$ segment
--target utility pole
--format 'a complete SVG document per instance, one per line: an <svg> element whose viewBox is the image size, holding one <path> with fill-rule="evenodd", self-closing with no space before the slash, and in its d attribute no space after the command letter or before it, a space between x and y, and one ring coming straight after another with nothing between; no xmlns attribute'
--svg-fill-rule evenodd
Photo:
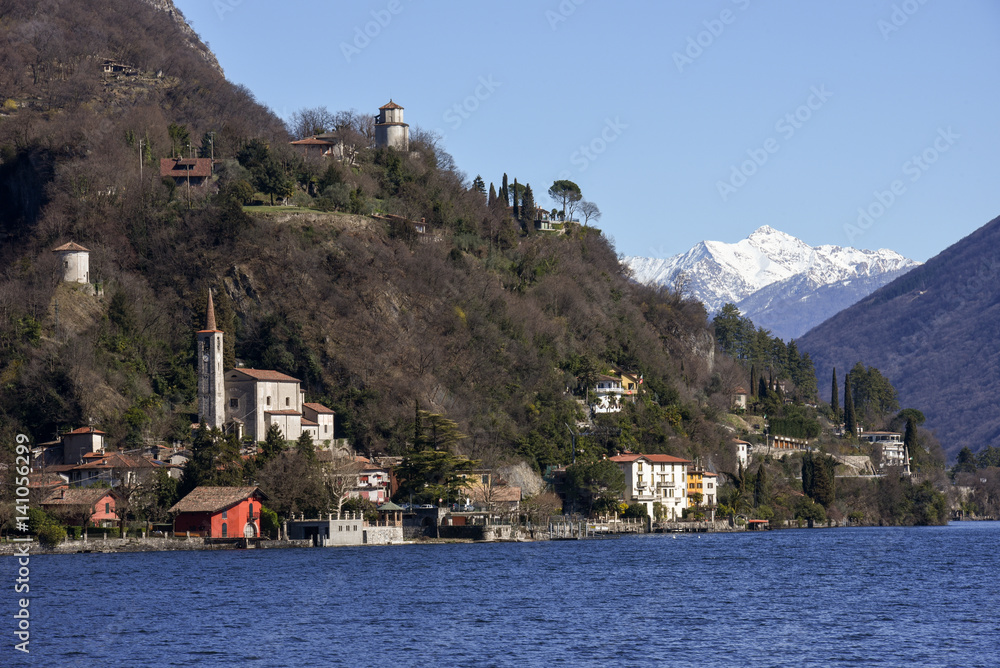
<svg viewBox="0 0 1000 668"><path fill-rule="evenodd" d="M191 209L191 202L190 179L190 172L193 165L188 165L187 171L187 190L188 208ZM189 142L188 146L189 150L189 155L191 155L191 146Z"/></svg>
<svg viewBox="0 0 1000 668"><path fill-rule="evenodd" d="M142 180L143 166L143 156L142 152L143 144L144 139L139 139L139 157L140 177L140 181Z"/></svg>

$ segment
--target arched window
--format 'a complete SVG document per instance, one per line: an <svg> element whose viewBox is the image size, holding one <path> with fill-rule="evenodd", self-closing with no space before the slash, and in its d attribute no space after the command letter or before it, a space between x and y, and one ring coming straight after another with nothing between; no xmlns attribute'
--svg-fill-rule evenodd
<svg viewBox="0 0 1000 668"><path fill-rule="evenodd" d="M226 538L227 536L228 531L227 527L227 523L223 523L222 526L222 530L221 537Z"/></svg>

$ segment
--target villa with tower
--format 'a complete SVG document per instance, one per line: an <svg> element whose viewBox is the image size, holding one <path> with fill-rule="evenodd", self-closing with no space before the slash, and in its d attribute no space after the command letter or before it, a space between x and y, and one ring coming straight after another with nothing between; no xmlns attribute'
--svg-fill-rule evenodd
<svg viewBox="0 0 1000 668"><path fill-rule="evenodd" d="M404 108L391 99L388 103L380 107L378 115L374 117L375 147L387 147L402 151L409 151L409 125L404 122L403 113ZM356 149L346 151L343 141L336 132L327 132L290 142L291 146L303 157L328 158L343 161L347 155L356 153Z"/></svg>
<svg viewBox="0 0 1000 668"><path fill-rule="evenodd" d="M223 332L217 328L212 295L209 291L206 328L197 332L198 378L198 407L199 423L257 441L263 440L270 425L277 425L286 440L296 440L304 433L309 433L316 444L334 440L334 411L318 403L306 402L299 380L278 371L241 368L223 370Z"/></svg>

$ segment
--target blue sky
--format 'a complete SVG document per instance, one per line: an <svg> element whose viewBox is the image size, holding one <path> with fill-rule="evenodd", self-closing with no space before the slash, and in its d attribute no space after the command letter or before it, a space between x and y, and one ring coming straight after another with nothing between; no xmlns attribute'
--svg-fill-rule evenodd
<svg viewBox="0 0 1000 668"><path fill-rule="evenodd" d="M384 0L369 2L292 1L279 6L259 0L175 0L176 5L216 54L230 80L243 84L284 119L300 108L355 109L373 114L391 97L405 108L406 123L443 134L443 145L470 180L477 174L498 184L503 174L531 184L538 199L558 177L573 179L604 214L599 224L622 254L664 257L683 252L702 239L735 242L765 223L811 243L893 249L923 262L1000 214L1000 75L1000 2L925 0L809 2L746 0L611 3L594 0L568 0L446 3Z"/></svg>

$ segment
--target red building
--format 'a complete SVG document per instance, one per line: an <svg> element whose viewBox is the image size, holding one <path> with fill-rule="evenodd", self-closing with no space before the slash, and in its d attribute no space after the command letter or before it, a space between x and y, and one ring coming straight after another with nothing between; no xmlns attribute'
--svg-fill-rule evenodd
<svg viewBox="0 0 1000 668"><path fill-rule="evenodd" d="M201 486L196 488L171 508L168 512L177 514L174 520L174 531L176 535L187 535L217 538L260 537L260 523L261 505L268 497L257 487L217 487Z"/></svg>
<svg viewBox="0 0 1000 668"><path fill-rule="evenodd" d="M112 527L118 523L119 518L116 513L116 503L119 498L118 492L109 489L89 487L84 488L57 489L39 504L43 509L61 516L71 521L83 524L87 522L95 526Z"/></svg>

